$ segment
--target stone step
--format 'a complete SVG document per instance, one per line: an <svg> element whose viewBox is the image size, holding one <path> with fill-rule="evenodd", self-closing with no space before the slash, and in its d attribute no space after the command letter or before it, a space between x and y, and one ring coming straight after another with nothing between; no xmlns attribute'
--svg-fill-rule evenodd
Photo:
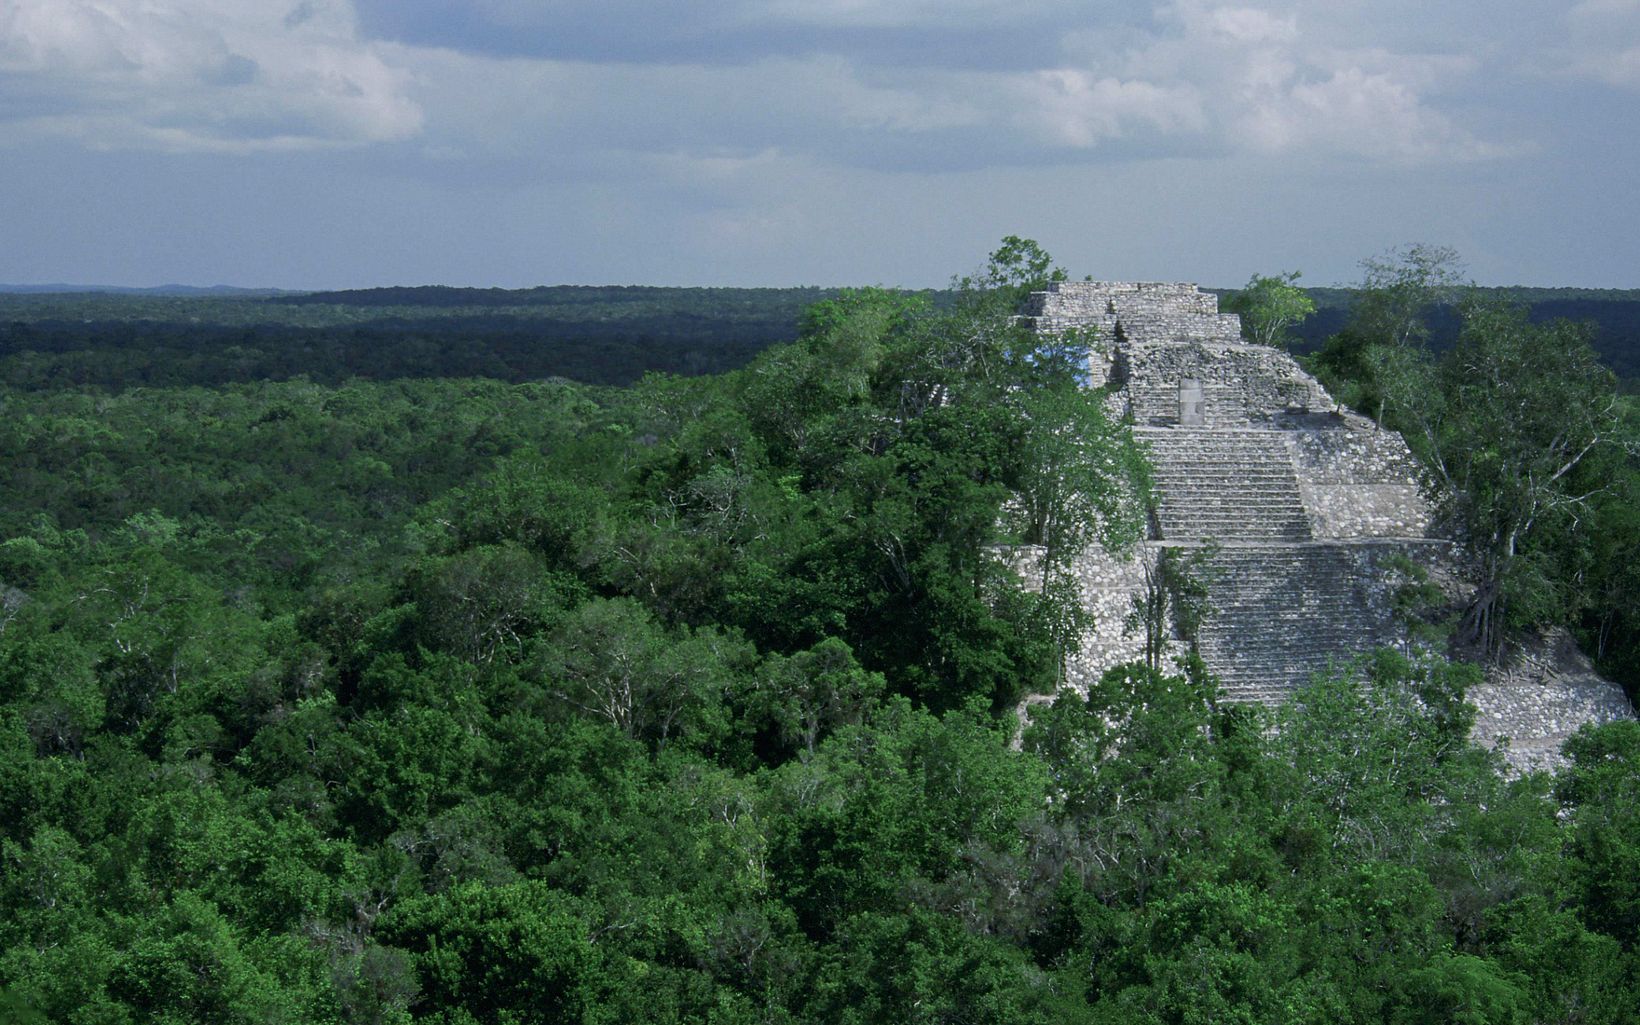
<svg viewBox="0 0 1640 1025"><path fill-rule="evenodd" d="M1197 511L1210 516L1232 514L1246 510L1248 519L1255 519L1254 513L1291 513L1302 517L1304 513L1301 502L1288 494L1251 492L1243 494L1229 494L1217 493L1198 495L1162 494L1160 508L1183 514L1190 514Z"/></svg>
<svg viewBox="0 0 1640 1025"><path fill-rule="evenodd" d="M1290 461L1272 454L1249 454L1238 458L1216 457L1183 453L1168 453L1155 469L1155 476L1197 479L1211 479L1240 474L1245 471L1257 471L1277 475L1292 473Z"/></svg>
<svg viewBox="0 0 1640 1025"><path fill-rule="evenodd" d="M1185 519L1229 519L1232 523L1243 521L1253 525L1275 518L1291 517L1300 522L1305 522L1305 514L1301 504L1295 501L1286 501L1277 496L1262 498L1255 496L1238 496L1196 500L1164 497L1158 509L1162 514Z"/></svg>
<svg viewBox="0 0 1640 1025"><path fill-rule="evenodd" d="M1290 473L1284 475L1261 470L1256 477L1252 473L1228 475L1212 480L1194 478L1179 487L1179 478L1159 477L1155 480L1158 490L1164 498L1170 493L1185 495L1220 494L1226 496L1236 495L1245 490L1252 492L1278 493L1290 496L1296 501L1300 495L1295 477Z"/></svg>
<svg viewBox="0 0 1640 1025"><path fill-rule="evenodd" d="M1199 510L1209 513L1234 512L1239 509L1271 511L1290 511L1302 514L1302 504L1296 497L1284 491L1214 492L1182 495L1175 492L1164 492L1161 497L1161 506L1183 512Z"/></svg>
<svg viewBox="0 0 1640 1025"><path fill-rule="evenodd" d="M1295 494L1295 483L1292 475L1270 470L1264 466L1249 467L1245 474L1226 474L1212 478L1194 476L1157 474L1154 478L1155 483L1167 491L1185 494L1207 494L1224 493L1230 490L1263 490L1288 494Z"/></svg>
<svg viewBox="0 0 1640 1025"><path fill-rule="evenodd" d="M1180 479L1213 480L1237 476L1244 472L1259 472L1282 477L1292 472L1290 461L1279 460L1273 455L1252 455L1236 460L1192 457L1187 454L1170 453L1166 456L1167 462L1159 464L1155 470L1156 477L1168 477Z"/></svg>
<svg viewBox="0 0 1640 1025"><path fill-rule="evenodd" d="M1310 535L1301 525L1291 524L1278 525L1263 529L1248 528L1244 525L1196 524L1163 520L1160 525L1160 533L1168 540L1211 540L1228 536L1233 532L1238 539L1252 539L1272 541L1306 541Z"/></svg>
<svg viewBox="0 0 1640 1025"><path fill-rule="evenodd" d="M1201 628L1199 641L1203 656L1220 678L1222 699L1276 704L1328 666L1377 645L1395 642L1399 635L1387 610L1375 606L1358 585L1359 551L1347 545L1306 544L1289 547L1222 547L1206 563L1210 608Z"/></svg>
<svg viewBox="0 0 1640 1025"><path fill-rule="evenodd" d="M1195 454L1184 452L1169 452L1163 458L1167 460L1157 466L1157 475L1210 474L1264 468L1271 472L1280 473L1290 470L1290 461L1283 456L1273 453L1247 453L1234 457L1206 454Z"/></svg>
<svg viewBox="0 0 1640 1025"><path fill-rule="evenodd" d="M1243 495L1172 495L1164 494L1159 508L1188 517L1233 517L1241 512L1246 520L1259 520L1252 513L1271 513L1304 518L1304 504L1291 495L1250 493Z"/></svg>
<svg viewBox="0 0 1640 1025"><path fill-rule="evenodd" d="M1330 613L1341 610L1354 610L1361 600L1355 596L1345 595L1321 597L1306 594L1306 611L1284 614L1269 606L1278 599L1275 595L1264 601L1210 601L1214 615L1222 619L1227 619L1246 612L1257 611L1269 617L1269 626L1315 624L1326 621Z"/></svg>
<svg viewBox="0 0 1640 1025"><path fill-rule="evenodd" d="M1345 658L1380 643L1380 636L1368 633L1344 635L1315 636L1300 644L1245 644L1238 646L1210 641L1205 633L1200 646L1209 663L1232 675L1238 671L1227 667L1238 666L1244 674L1256 669L1266 671L1279 666L1283 669L1282 677L1268 681L1273 684L1290 683L1295 676L1302 677L1323 667L1331 660Z"/></svg>
<svg viewBox="0 0 1640 1025"><path fill-rule="evenodd" d="M1219 691L1219 700L1226 703L1237 704L1260 704L1269 707L1279 706L1289 697L1291 692L1279 689L1272 689L1255 686L1239 686L1221 680Z"/></svg>
<svg viewBox="0 0 1640 1025"><path fill-rule="evenodd" d="M1152 445L1152 453L1167 461L1162 464L1163 468L1170 464L1179 463L1190 465L1194 468L1201 468L1216 462L1227 464L1241 464L1260 463L1267 460L1278 461L1277 465L1291 461L1285 449L1279 452L1250 448L1239 449L1232 451L1193 451L1182 449L1168 449L1164 450Z"/></svg>
<svg viewBox="0 0 1640 1025"><path fill-rule="evenodd" d="M1245 501L1255 501L1264 505L1277 504L1300 508L1302 504L1301 496L1290 486L1284 487L1280 484L1260 482L1254 484L1184 490L1162 486L1158 487L1159 497L1164 504L1171 503L1179 507L1203 504L1237 505Z"/></svg>
<svg viewBox="0 0 1640 1025"><path fill-rule="evenodd" d="M1290 461L1278 459L1273 455L1250 455L1237 459L1215 458L1170 452L1164 457L1167 461L1156 466L1155 476L1185 479L1212 480L1240 475L1244 472L1252 471L1281 476L1292 473Z"/></svg>
<svg viewBox="0 0 1640 1025"><path fill-rule="evenodd" d="M1307 522L1296 510L1292 515L1250 517L1245 513L1214 518L1197 512L1185 515L1164 506L1157 516L1162 537L1169 540L1248 539L1305 541L1312 537Z"/></svg>
<svg viewBox="0 0 1640 1025"><path fill-rule="evenodd" d="M1241 540L1243 535L1278 533L1285 537L1290 531L1293 540L1303 540L1309 537L1302 514L1298 509L1273 509L1255 510L1246 508L1220 511L1198 507L1183 510L1165 505L1158 513L1164 527L1171 525L1178 529L1208 530L1218 528L1226 532L1216 536L1222 538L1233 536Z"/></svg>
<svg viewBox="0 0 1640 1025"><path fill-rule="evenodd" d="M1237 540L1269 540L1273 537L1296 541L1306 540L1310 537L1305 520L1296 512L1289 514L1270 511L1255 516L1245 511L1227 511L1218 515L1198 509L1187 513L1164 507L1159 513L1160 524L1165 529L1170 527L1177 531L1188 531L1204 535L1200 537L1175 537L1171 540L1200 540L1233 538Z"/></svg>
<svg viewBox="0 0 1640 1025"><path fill-rule="evenodd" d="M1195 525L1164 521L1160 525L1160 532L1165 539L1176 540L1212 540L1232 535L1232 528L1224 525L1204 524ZM1311 535L1299 525L1288 524L1260 530L1237 525L1233 531L1236 538L1244 540L1252 539L1271 541L1304 541Z"/></svg>
<svg viewBox="0 0 1640 1025"><path fill-rule="evenodd" d="M1223 430L1206 433L1194 431L1141 431L1140 436L1150 443L1155 465L1154 483L1160 498L1158 521L1162 537L1170 539L1225 538L1307 539L1311 534L1285 440L1277 432L1252 430Z"/></svg>
<svg viewBox="0 0 1640 1025"><path fill-rule="evenodd" d="M1309 612L1282 618L1277 609L1268 606L1275 602L1247 602L1243 604L1220 604L1209 599L1212 609L1207 618L1208 625L1245 626L1245 613L1256 612L1261 614L1260 629L1239 643L1250 645L1293 646L1318 638L1331 638L1335 636L1362 636L1371 634L1371 626L1340 625L1337 612L1361 612L1361 599L1345 600L1316 606Z"/></svg>
<svg viewBox="0 0 1640 1025"><path fill-rule="evenodd" d="M1195 501L1164 498L1158 509L1163 515L1186 519L1227 519L1233 523L1244 521L1251 525L1274 518L1291 517L1300 522L1306 521L1301 504L1273 497L1266 499L1251 498L1231 499L1206 499Z"/></svg>

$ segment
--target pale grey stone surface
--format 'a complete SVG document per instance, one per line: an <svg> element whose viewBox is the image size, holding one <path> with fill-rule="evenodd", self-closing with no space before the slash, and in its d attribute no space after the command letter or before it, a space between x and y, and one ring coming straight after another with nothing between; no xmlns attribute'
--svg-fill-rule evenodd
<svg viewBox="0 0 1640 1025"><path fill-rule="evenodd" d="M1472 735L1476 741L1490 747L1502 742L1505 759L1517 770L1557 770L1566 763L1560 745L1584 724L1634 718L1634 711L1620 686L1600 676L1564 629L1554 629L1513 649L1482 685L1471 689L1468 696L1479 712Z"/></svg>
<svg viewBox="0 0 1640 1025"><path fill-rule="evenodd" d="M1095 547L1077 561L1073 570L1086 608L1092 615L1095 628L1081 639L1081 651L1066 667L1066 683L1083 692L1107 667L1144 658L1144 636L1141 628L1128 626L1134 600L1145 588L1145 562L1155 563L1162 548L1148 541L1125 553L1114 554ZM1035 566L1036 550L1027 548L1016 553L1016 563L1030 586L1041 577ZM1186 649L1176 640L1172 640L1165 658L1170 665L1183 656Z"/></svg>

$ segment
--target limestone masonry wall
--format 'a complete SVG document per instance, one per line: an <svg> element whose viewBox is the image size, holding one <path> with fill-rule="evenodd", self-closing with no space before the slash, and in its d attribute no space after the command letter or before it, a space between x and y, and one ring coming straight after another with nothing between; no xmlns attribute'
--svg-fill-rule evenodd
<svg viewBox="0 0 1640 1025"><path fill-rule="evenodd" d="M1524 639L1468 698L1479 710L1471 737L1488 748L1502 744L1509 763L1519 769L1559 770L1566 762L1560 747L1581 725L1634 718L1634 711L1621 687L1599 675L1565 630L1558 627L1538 637Z"/></svg>
<svg viewBox="0 0 1640 1025"><path fill-rule="evenodd" d="M1403 439L1397 433L1378 429L1370 420L1348 412L1319 418L1291 418L1285 435L1296 470L1302 501L1310 520L1311 534L1318 539L1431 537L1433 516L1420 482L1422 472Z"/></svg>
<svg viewBox="0 0 1640 1025"><path fill-rule="evenodd" d="M1187 283L1151 283L1055 282L1045 292L1033 294L1024 314L1038 332L1062 331L1071 328L1094 327L1113 340L1117 340L1116 323L1122 324L1121 341L1239 340L1239 317L1218 313L1216 296Z"/></svg>
<svg viewBox="0 0 1640 1025"><path fill-rule="evenodd" d="M1408 558L1450 581L1459 577L1455 544L1439 536L1416 462L1401 436L1339 407L1319 384L1283 351L1242 343L1237 316L1218 312L1216 297L1183 283L1058 282L1031 296L1024 319L1039 332L1092 329L1091 385L1109 389L1112 410L1128 419L1152 456L1158 500L1150 539L1125 556L1093 551L1076 565L1077 578L1096 625L1066 673L1072 686L1084 687L1108 667L1143 657L1143 635L1126 627L1134 600L1145 588L1144 567L1167 547L1214 546L1204 568L1212 607L1197 638L1201 655L1221 679L1226 700L1278 703L1328 665L1375 646L1406 644L1405 628L1394 616L1394 591L1401 581L1390 558ZM1588 672L1571 684L1494 676L1475 696L1484 711L1476 736L1485 741L1508 732L1518 763L1541 762L1578 721L1632 713L1618 688ZM1183 644L1175 638L1169 655L1182 656Z"/></svg>
<svg viewBox="0 0 1640 1025"><path fill-rule="evenodd" d="M1329 410L1334 406L1322 387L1286 354L1272 348L1222 340L1208 342L1189 340L1169 342L1141 342L1116 345L1106 382L1120 387L1128 398L1127 407L1137 425L1180 426L1179 388L1186 379L1200 384L1205 402L1203 427L1267 423L1282 415Z"/></svg>
<svg viewBox="0 0 1640 1025"><path fill-rule="evenodd" d="M1301 477L1313 484L1400 484L1418 481L1422 471L1400 434L1379 429L1368 419L1348 412L1291 422L1292 433L1288 436Z"/></svg>

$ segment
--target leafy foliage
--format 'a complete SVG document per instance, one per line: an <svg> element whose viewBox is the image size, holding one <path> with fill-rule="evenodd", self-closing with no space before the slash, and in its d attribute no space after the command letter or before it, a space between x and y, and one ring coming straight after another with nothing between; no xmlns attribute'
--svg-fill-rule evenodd
<svg viewBox="0 0 1640 1025"><path fill-rule="evenodd" d="M1450 250L1416 246L1394 252L1393 259L1371 261L1351 326L1329 341L1313 362L1336 394L1402 432L1429 472L1430 492L1451 530L1470 547L1478 569L1478 588L1459 625L1460 639L1491 655L1522 630L1561 623L1578 628L1604 665L1633 691L1640 686L1629 619L1632 560L1626 553L1634 540L1632 487L1640 442L1630 402L1619 394L1619 382L1594 351L1592 325L1536 319L1526 310L1472 291L1458 306L1461 328L1444 352L1427 346L1431 305L1456 293L1457 258Z"/></svg>
<svg viewBox="0 0 1640 1025"><path fill-rule="evenodd" d="M1244 338L1257 344L1285 348L1292 344L1291 330L1316 311L1315 303L1296 283L1301 275L1297 270L1270 276L1254 274L1245 288L1228 296L1224 305L1227 312L1240 314Z"/></svg>
<svg viewBox="0 0 1640 1025"><path fill-rule="evenodd" d="M1054 687L1071 609L1054 576L1079 549L1130 539L1145 486L1139 454L1076 388L1079 339L1045 348L1009 321L1019 291L1055 272L1033 243L1008 239L996 260L944 308L888 291L842 292L813 308L798 338L719 378L651 377L626 390L444 379L0 392L0 895L0 1013L57 1022L761 1022L1630 1021L1636 1016L1632 730L1614 726L1579 737L1567 778L1503 781L1493 757L1466 744L1465 669L1385 655L1358 669L1364 688L1327 676L1280 711L1219 707L1209 675L1121 666L1089 691L1042 703L1016 743L1020 695ZM1013 565L1026 544L1045 560L1026 584Z"/></svg>

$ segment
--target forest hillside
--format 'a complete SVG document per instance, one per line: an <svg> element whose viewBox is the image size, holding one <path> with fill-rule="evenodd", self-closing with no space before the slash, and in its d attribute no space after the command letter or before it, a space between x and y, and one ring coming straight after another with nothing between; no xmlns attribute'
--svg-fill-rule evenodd
<svg viewBox="0 0 1640 1025"><path fill-rule="evenodd" d="M508 297L408 290L378 297L7 297L0 307L0 1018L95 1025L284 1022L597 1023L1009 1022L1626 1023L1640 1016L1640 727L1618 722L1579 734L1561 776L1508 777L1498 756L1467 743L1474 665L1384 652L1329 672L1280 709L1222 706L1202 665L1116 668L1088 692L1044 702L1021 737L1014 709L1025 695L1051 695L1084 613L1062 589L1030 590L996 553L1051 537L1061 553L1130 544L1142 529L1148 465L1131 435L1080 382L1089 339L1031 337L1011 319L1022 295L1060 273L1033 243L1014 238L944 298L876 289L701 299L694 320L647 290L543 304L539 317ZM1580 471L1606 479L1583 519L1547 517L1506 585L1515 621L1556 620L1603 644L1614 672L1635 665L1634 571L1612 555L1639 538L1634 404L1614 406L1620 431ZM1364 404L1395 410L1427 363L1389 377L1367 347L1336 344L1317 359ZM1523 326L1469 318L1466 344Z"/></svg>

